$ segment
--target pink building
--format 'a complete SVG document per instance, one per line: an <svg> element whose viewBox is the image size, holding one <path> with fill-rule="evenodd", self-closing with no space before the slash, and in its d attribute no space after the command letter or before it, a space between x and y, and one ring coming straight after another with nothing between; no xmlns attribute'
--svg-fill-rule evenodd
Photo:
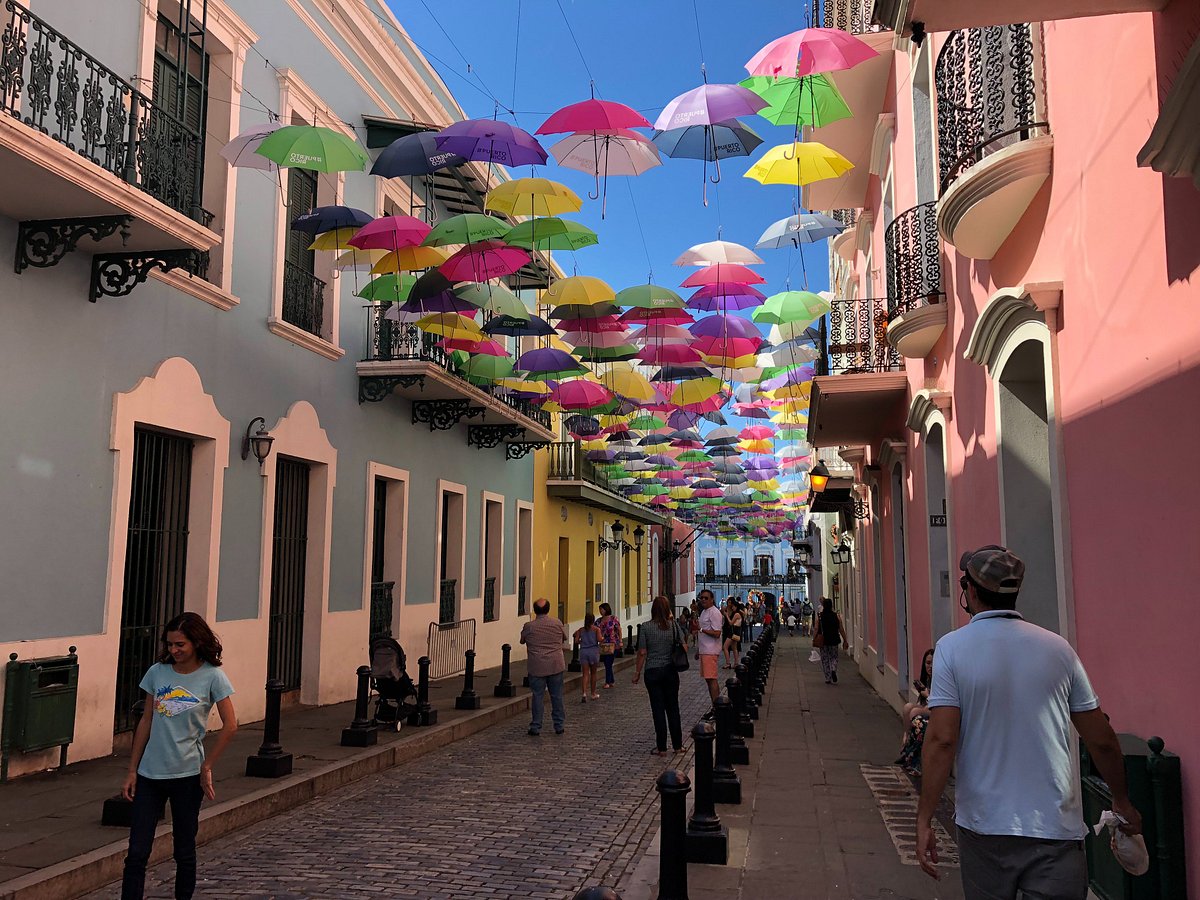
<svg viewBox="0 0 1200 900"><path fill-rule="evenodd" d="M1199 479L1191 462L1200 436L1200 203L1200 49L1200 5L1192 1L877 0L871 3L825 0L825 24L859 31L881 56L835 78L856 116L811 134L856 164L848 176L806 187L805 207L831 210L852 226L830 243L833 311L825 325L826 354L812 393L809 438L814 447L836 448L855 471L823 505L852 536L854 559L840 574L854 582L855 657L882 696L898 707L924 650L966 619L958 608L957 558L963 550L987 543L1005 543L1026 560L1029 570L1018 607L1030 620L1064 634L1079 651L1117 731L1160 736L1181 761L1191 881L1200 874L1200 718L1194 713L1200 678L1200 620L1192 608L1200 573Z"/></svg>

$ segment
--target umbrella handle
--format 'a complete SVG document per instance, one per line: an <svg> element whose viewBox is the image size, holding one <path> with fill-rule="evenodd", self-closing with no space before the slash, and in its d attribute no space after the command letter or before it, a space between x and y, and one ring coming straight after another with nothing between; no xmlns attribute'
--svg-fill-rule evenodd
<svg viewBox="0 0 1200 900"><path fill-rule="evenodd" d="M718 184L721 180L721 173L719 159L714 158L715 177L708 179L713 184Z"/></svg>

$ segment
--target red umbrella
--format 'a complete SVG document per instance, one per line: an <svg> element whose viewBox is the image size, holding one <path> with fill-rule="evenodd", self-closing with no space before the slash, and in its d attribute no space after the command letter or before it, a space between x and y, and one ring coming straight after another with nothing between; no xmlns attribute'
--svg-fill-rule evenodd
<svg viewBox="0 0 1200 900"><path fill-rule="evenodd" d="M480 282L514 273L530 262L530 255L526 250L510 246L496 238L466 245L438 267L439 271L449 279L455 281L471 281Z"/></svg>
<svg viewBox="0 0 1200 900"><path fill-rule="evenodd" d="M613 394L602 385L595 382L583 380L572 380L560 383L553 396L556 402L564 409L584 409L603 405L613 399Z"/></svg>

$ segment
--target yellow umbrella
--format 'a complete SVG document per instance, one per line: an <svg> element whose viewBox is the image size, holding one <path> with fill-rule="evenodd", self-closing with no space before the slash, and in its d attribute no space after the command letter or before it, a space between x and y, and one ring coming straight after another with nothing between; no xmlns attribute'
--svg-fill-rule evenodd
<svg viewBox="0 0 1200 900"><path fill-rule="evenodd" d="M811 382L804 382L799 384L784 385L771 391L763 392L764 396L771 400L782 399L794 399L801 398L806 399L810 396L811 390Z"/></svg>
<svg viewBox="0 0 1200 900"><path fill-rule="evenodd" d="M371 274L379 274L392 273L408 270L416 270L438 266L449 258L445 252L435 247L416 246L401 247L397 251L385 253L372 268Z"/></svg>
<svg viewBox="0 0 1200 900"><path fill-rule="evenodd" d="M516 179L499 184L488 193L484 208L510 215L533 216L555 216L565 212L579 212L582 206L582 199L563 184L547 179L530 177Z"/></svg>
<svg viewBox="0 0 1200 900"><path fill-rule="evenodd" d="M707 377L685 381L676 386L670 396L670 402L676 405L682 405L702 402L716 395L720 390L723 384L722 379L714 377Z"/></svg>
<svg viewBox="0 0 1200 900"><path fill-rule="evenodd" d="M556 281L544 294L541 299L544 303L558 305L574 304L591 305L615 301L615 293L611 287L601 279L590 276L573 276Z"/></svg>
<svg viewBox="0 0 1200 900"><path fill-rule="evenodd" d="M779 184L800 186L821 180L838 177L853 168L853 164L840 154L820 142L809 141L777 146L768 151L743 175L764 184Z"/></svg>
<svg viewBox="0 0 1200 900"><path fill-rule="evenodd" d="M679 486L670 488L668 496L673 499L678 500L687 500L692 498L694 494L694 489L686 487Z"/></svg>
<svg viewBox="0 0 1200 900"><path fill-rule="evenodd" d="M755 357L753 354L748 356L733 357L704 355L702 359L707 365L724 368L742 368L753 363Z"/></svg>
<svg viewBox="0 0 1200 900"><path fill-rule="evenodd" d="M354 249L348 242L357 232L359 228L336 228L317 235L309 246L309 250L334 251L332 250L342 251Z"/></svg>
<svg viewBox="0 0 1200 900"><path fill-rule="evenodd" d="M634 370L618 368L614 365L613 370L604 377L604 382L609 389L625 397L635 401L647 401L652 399L655 394L654 388L644 376Z"/></svg>
<svg viewBox="0 0 1200 900"><path fill-rule="evenodd" d="M502 378L495 382L497 386L513 390L542 395L550 393L551 389L549 386L541 382L534 382L528 381L518 378Z"/></svg>
<svg viewBox="0 0 1200 900"><path fill-rule="evenodd" d="M480 340L486 339L478 325L474 321L456 313L439 313L426 316L416 321L417 327L430 333L442 335L447 338L466 338Z"/></svg>
<svg viewBox="0 0 1200 900"><path fill-rule="evenodd" d="M771 440L742 440L736 445L741 451L752 453L770 453L774 451Z"/></svg>

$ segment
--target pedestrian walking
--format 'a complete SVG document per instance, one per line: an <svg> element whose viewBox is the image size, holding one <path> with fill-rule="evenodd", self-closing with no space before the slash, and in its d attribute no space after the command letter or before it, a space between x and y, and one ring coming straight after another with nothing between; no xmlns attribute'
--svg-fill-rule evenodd
<svg viewBox="0 0 1200 900"><path fill-rule="evenodd" d="M723 649L726 661L725 669L730 669L739 664L739 652L743 637L743 624L745 615L740 605L734 602L726 612L727 623L726 636Z"/></svg>
<svg viewBox="0 0 1200 900"><path fill-rule="evenodd" d="M789 611L786 622L789 636L794 635L795 628L797 621L796 616Z"/></svg>
<svg viewBox="0 0 1200 900"><path fill-rule="evenodd" d="M616 650L620 647L622 635L620 622L613 612L609 603L602 603L599 608L602 617L596 622L601 632L600 655L605 668L605 689L612 689L615 683L614 672L614 666Z"/></svg>
<svg viewBox="0 0 1200 900"><path fill-rule="evenodd" d="M821 598L822 609L818 617L813 640L813 646L818 648L825 684L837 684L838 680L837 672L839 655L839 646L844 645L848 646L844 624L840 615L833 610L833 601L828 598Z"/></svg>
<svg viewBox="0 0 1200 900"><path fill-rule="evenodd" d="M581 671L582 702L586 703L588 699L599 699L600 696L596 689L596 676L601 654L600 648L601 632L595 623L595 616L590 612L585 615L583 626L575 632L574 639L579 647L579 659Z"/></svg>
<svg viewBox="0 0 1200 900"><path fill-rule="evenodd" d="M158 822L169 799L171 807L173 854L176 865L175 897L188 900L195 892L197 862L196 843L199 813L203 799L215 800L212 768L238 729L231 695L235 692L222 667L222 645L203 618L187 611L169 621L162 632L162 652L158 662L151 666L138 686L145 694L143 712L135 730L129 771L122 788L124 799L132 801L131 826L122 884L121 900L142 900L146 871ZM210 752L206 756L204 745L210 711L215 705L223 726Z"/></svg>
<svg viewBox="0 0 1200 900"><path fill-rule="evenodd" d="M1073 753L1072 724L1111 793L1113 811L1123 819L1122 832L1140 834L1142 817L1129 800L1121 748L1074 649L1061 636L1025 621L1015 608L1026 567L1021 559L1005 547L989 545L961 555L960 601L971 622L941 638L935 646L929 703L930 719L924 738L922 787L917 820L917 857L924 872L937 879L937 847L931 824L934 811L957 758L955 801L961 873L966 900L1015 900L1017 895L1082 900L1088 895L1088 876L1083 841L1086 832Z"/></svg>
<svg viewBox="0 0 1200 900"><path fill-rule="evenodd" d="M686 660L687 635L671 614L670 604L665 596L659 595L652 601L651 620L639 630L636 670L632 680L635 685L644 676L650 702L656 741L655 748L650 752L659 756L666 755L666 738L669 731L674 752L682 750L682 731L678 699L679 675L671 659L674 646L681 645Z"/></svg>
<svg viewBox="0 0 1200 900"><path fill-rule="evenodd" d="M706 682L714 702L719 694L718 681L718 659L721 652L724 618L715 605L715 596L711 590L703 589L699 595L701 610L698 618L699 628L697 639L701 676Z"/></svg>
<svg viewBox="0 0 1200 900"><path fill-rule="evenodd" d="M528 648L527 670L531 691L531 723L528 730L530 736L539 736L542 727L545 692L550 692L553 725L556 734L563 734L565 727L565 709L563 695L563 679L566 666L563 649L567 639L566 626L557 618L549 615L550 605L548 598L539 598L533 605L535 618L523 624L519 642Z"/></svg>

